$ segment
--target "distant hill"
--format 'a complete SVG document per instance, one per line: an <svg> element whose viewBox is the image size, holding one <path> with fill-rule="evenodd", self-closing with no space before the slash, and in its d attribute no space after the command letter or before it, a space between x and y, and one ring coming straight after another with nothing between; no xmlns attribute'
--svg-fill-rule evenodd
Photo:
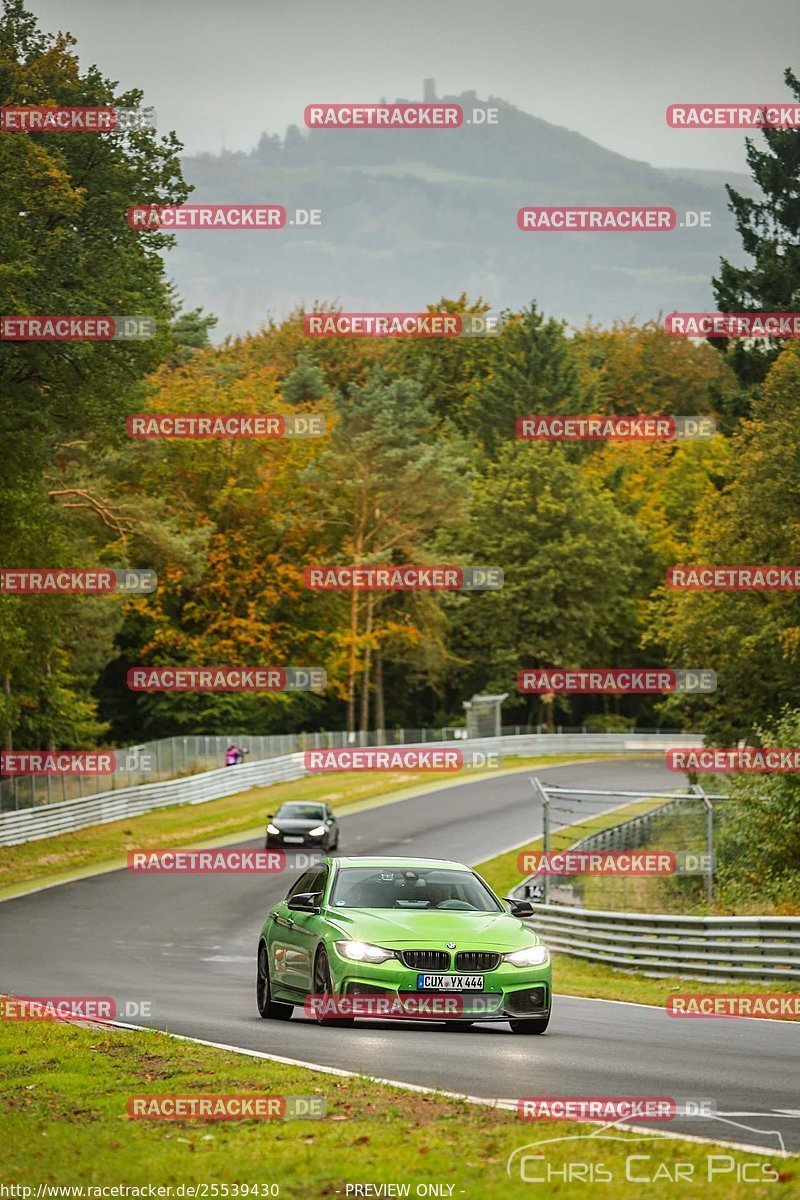
<svg viewBox="0 0 800 1200"><path fill-rule="evenodd" d="M743 194L754 196L759 195L759 190L752 178L744 174L735 172L727 172L719 170L691 168L677 168L662 168L660 172L673 178L681 178L715 188L730 184L734 189Z"/></svg>
<svg viewBox="0 0 800 1200"><path fill-rule="evenodd" d="M721 255L737 258L739 247L723 186L725 173L684 169L660 170L605 149L584 136L536 118L499 99L466 94L438 98L459 102L466 110L484 104L499 109L498 125L445 130L288 130L285 138L264 135L252 153L201 154L184 159L185 176L195 187L191 202L277 202L288 208L322 208L322 228L256 232L181 232L167 266L188 306L202 306L220 317L216 337L257 329L270 314L279 318L301 301L328 300L356 310L415 310L444 296L481 295L494 309L520 307L534 299L548 313L581 325L588 317L607 324L617 317L646 319L674 309L702 309L714 306L710 283ZM712 212L711 228L660 233L522 233L516 227L516 210L525 204L658 204Z"/></svg>

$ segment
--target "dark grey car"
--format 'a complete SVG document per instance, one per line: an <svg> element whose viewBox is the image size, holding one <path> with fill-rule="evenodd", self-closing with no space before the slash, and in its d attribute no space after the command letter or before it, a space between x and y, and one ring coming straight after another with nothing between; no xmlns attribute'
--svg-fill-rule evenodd
<svg viewBox="0 0 800 1200"><path fill-rule="evenodd" d="M265 848L317 848L329 852L337 849L339 842L339 828L332 810L324 802L306 801L293 801L282 804L275 815L268 818Z"/></svg>

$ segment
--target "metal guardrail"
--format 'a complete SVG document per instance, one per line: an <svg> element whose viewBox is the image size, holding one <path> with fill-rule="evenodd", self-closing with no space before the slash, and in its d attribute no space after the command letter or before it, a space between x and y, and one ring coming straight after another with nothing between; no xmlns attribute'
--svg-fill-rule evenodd
<svg viewBox="0 0 800 1200"><path fill-rule="evenodd" d="M18 844L135 816L170 805L203 803L274 782L301 778L305 773L301 753L294 753L156 783L138 785L85 797L0 813L0 846ZM524 734L483 739L469 739L470 749L507 755L622 753L639 753L678 747L701 747L702 739L694 735L618 734ZM441 746L465 747L463 739L444 742L432 738Z"/></svg>
<svg viewBox="0 0 800 1200"><path fill-rule="evenodd" d="M534 903L535 916L528 921L551 949L621 969L655 976L678 975L720 982L742 979L800 981L800 918L766 917L714 917L637 914L572 908Z"/></svg>
<svg viewBox="0 0 800 1200"><path fill-rule="evenodd" d="M121 789L96 796L75 799L0 814L0 846L8 846L46 838L92 826L129 818L172 805L205 803L256 787L299 778L305 773L302 754L298 753L233 767L223 768L190 777Z"/></svg>
<svg viewBox="0 0 800 1200"><path fill-rule="evenodd" d="M109 775L12 776L0 779L0 812L98 795L105 792L210 771L223 766L227 747L232 743L247 750L246 760L251 762L310 749L340 749L356 746L410 745L457 740L468 737L466 728L449 727L430 728L395 728L383 731L320 731L277 734L177 735L112 750L117 758L117 769ZM542 726L504 726L500 731L502 736L542 734ZM586 726L557 727L556 734L587 734ZM679 730L657 729L646 733L681 736ZM486 731L481 737L495 736Z"/></svg>
<svg viewBox="0 0 800 1200"><path fill-rule="evenodd" d="M108 775L12 776L0 779L0 812L98 795L110 791L211 771L224 765L227 746L233 744L246 750L246 763L311 749L344 748L351 745L401 744L442 740L459 736L452 728L415 730L397 729L386 732L379 743L375 733L351 735L343 731L325 731L259 735L235 733L228 735L177 735L114 750L117 768Z"/></svg>

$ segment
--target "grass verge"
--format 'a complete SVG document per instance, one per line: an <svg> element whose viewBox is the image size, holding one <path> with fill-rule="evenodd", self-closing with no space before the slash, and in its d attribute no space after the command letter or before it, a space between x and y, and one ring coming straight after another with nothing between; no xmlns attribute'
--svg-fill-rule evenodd
<svg viewBox="0 0 800 1200"><path fill-rule="evenodd" d="M267 1195L266 1185L277 1184L281 1200L346 1195L348 1183L407 1185L412 1197L420 1185L439 1184L442 1195L493 1200L556 1194L564 1197L609 1194L607 1173L597 1189L562 1183L571 1162L603 1168L617 1184L625 1184L627 1155L648 1155L635 1163L635 1175L659 1180L636 1190L654 1200L674 1200L677 1163L691 1172L699 1193L711 1200L775 1196L774 1183L736 1183L747 1162L751 1177L770 1170L781 1177L785 1196L800 1185L800 1161L614 1130L615 1141L582 1138L535 1148L546 1158L527 1167L537 1173L561 1171L552 1184L529 1183L505 1173L509 1154L533 1142L595 1132L597 1127L563 1122L520 1121L513 1113L438 1096L401 1090L360 1078L343 1078L174 1040L162 1035L56 1023L0 1021L0 1104L3 1110L3 1183L28 1186L35 1198L39 1185L128 1186L169 1185L175 1198L179 1185L208 1185L207 1197L237 1195ZM145 1094L231 1094L241 1092L275 1096L322 1095L328 1115L318 1120L130 1120L127 1115L129 1097ZM465 1034L454 1034L457 1053ZM709 1162L716 1171L709 1181Z"/></svg>
<svg viewBox="0 0 800 1200"><path fill-rule="evenodd" d="M327 801L338 812L356 811L385 799L406 797L435 787L447 787L529 767L547 766L575 760L575 755L512 759L506 771L473 774L455 779L452 774L417 771L374 773L357 772L311 775L296 781L255 788L200 805L177 805L133 818L107 823L37 841L0 849L0 898L22 892L28 887L77 878L92 871L124 865L129 849L170 849L244 840L264 834L267 813L273 813L283 801L297 799Z"/></svg>

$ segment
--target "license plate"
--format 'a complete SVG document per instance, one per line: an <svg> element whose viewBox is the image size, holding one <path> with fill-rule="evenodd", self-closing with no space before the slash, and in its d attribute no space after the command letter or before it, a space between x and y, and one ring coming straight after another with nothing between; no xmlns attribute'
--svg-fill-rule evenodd
<svg viewBox="0 0 800 1200"><path fill-rule="evenodd" d="M422 991L432 990L437 991L484 991L484 977L479 975L439 974L417 973L417 990Z"/></svg>
<svg viewBox="0 0 800 1200"><path fill-rule="evenodd" d="M284 842L288 844L300 844L304 843L305 839L301 836L284 836Z"/></svg>

